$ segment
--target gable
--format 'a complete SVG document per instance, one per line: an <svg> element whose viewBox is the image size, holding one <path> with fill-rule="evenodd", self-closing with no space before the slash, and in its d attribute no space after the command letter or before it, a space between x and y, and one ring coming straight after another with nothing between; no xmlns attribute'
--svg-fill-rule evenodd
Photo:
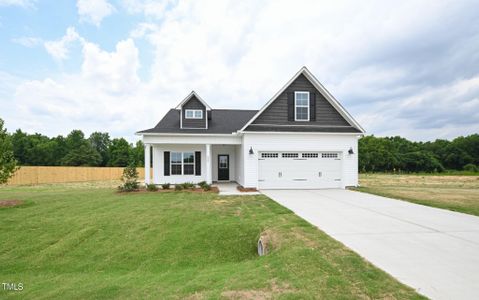
<svg viewBox="0 0 479 300"><path fill-rule="evenodd" d="M301 74L262 112L251 124L276 125L300 125L304 126L308 125L325 126L351 126L318 90L314 86L303 74ZM288 93L293 93L296 91L307 91L315 95L316 117L314 121L305 122L289 121L288 118Z"/></svg>
<svg viewBox="0 0 479 300"><path fill-rule="evenodd" d="M182 120L181 127L184 128L190 128L207 129L207 120L206 122L207 114L207 109L205 105L194 95L181 106L181 122ZM186 119L186 110L189 109L201 110L203 111L201 119Z"/></svg>
<svg viewBox="0 0 479 300"><path fill-rule="evenodd" d="M206 110L206 106L195 96L192 96L187 102L183 104L182 108L185 109L199 109Z"/></svg>

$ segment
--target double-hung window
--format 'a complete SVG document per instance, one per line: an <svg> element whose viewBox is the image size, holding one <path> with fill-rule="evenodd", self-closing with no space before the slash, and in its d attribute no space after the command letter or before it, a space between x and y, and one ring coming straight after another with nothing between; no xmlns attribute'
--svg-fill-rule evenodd
<svg viewBox="0 0 479 300"><path fill-rule="evenodd" d="M171 170L171 175L195 175L195 156L194 152L171 152L170 160Z"/></svg>
<svg viewBox="0 0 479 300"><path fill-rule="evenodd" d="M193 152L183 152L183 175L194 175L194 171L195 166L194 162L195 156Z"/></svg>
<svg viewBox="0 0 479 300"><path fill-rule="evenodd" d="M171 170L171 174L174 175L182 175L182 153L180 152L172 152L170 157Z"/></svg>
<svg viewBox="0 0 479 300"><path fill-rule="evenodd" d="M202 110L186 109L185 112L185 118L188 119L202 119L203 117L203 112Z"/></svg>
<svg viewBox="0 0 479 300"><path fill-rule="evenodd" d="M297 91L295 93L295 121L309 121L310 117L310 96L309 92Z"/></svg>

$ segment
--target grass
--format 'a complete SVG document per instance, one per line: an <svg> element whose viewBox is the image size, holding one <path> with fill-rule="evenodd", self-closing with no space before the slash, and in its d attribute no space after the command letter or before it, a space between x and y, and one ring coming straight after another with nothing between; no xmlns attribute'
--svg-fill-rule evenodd
<svg viewBox="0 0 479 300"><path fill-rule="evenodd" d="M23 187L0 187L0 199L20 199L26 202L19 207L0 208L0 282L23 283L24 289L20 292L0 290L0 298L69 299L111 298L128 299L148 298L163 299L314 299L351 299L356 298L419 299L423 297L364 260L341 244L279 205L264 196L221 197L213 193L194 193L188 192L116 194L113 186L89 184L63 184ZM267 234L272 241L273 251L266 256L258 257L256 253L256 242L261 233Z"/></svg>
<svg viewBox="0 0 479 300"><path fill-rule="evenodd" d="M479 176L449 175L435 175L427 174L403 175L381 174L360 174L360 187L358 190L369 193L389 197L405 200L411 202L479 216Z"/></svg>

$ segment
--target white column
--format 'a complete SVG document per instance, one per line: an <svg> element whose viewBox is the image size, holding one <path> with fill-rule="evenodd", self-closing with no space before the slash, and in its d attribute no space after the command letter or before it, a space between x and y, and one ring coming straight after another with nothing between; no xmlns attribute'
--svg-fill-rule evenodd
<svg viewBox="0 0 479 300"><path fill-rule="evenodd" d="M211 144L206 144L206 182L209 184L213 183L212 182L212 168L211 149Z"/></svg>
<svg viewBox="0 0 479 300"><path fill-rule="evenodd" d="M145 160L144 166L145 170L145 184L150 184L150 177L151 179L150 172L150 167L151 163L150 152L151 145L149 144L145 144L145 156L144 154Z"/></svg>

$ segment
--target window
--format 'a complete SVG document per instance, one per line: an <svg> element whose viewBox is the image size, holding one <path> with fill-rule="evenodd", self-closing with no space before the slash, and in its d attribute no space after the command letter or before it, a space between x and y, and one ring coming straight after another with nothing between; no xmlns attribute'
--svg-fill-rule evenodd
<svg viewBox="0 0 479 300"><path fill-rule="evenodd" d="M194 153L192 152L184 152L183 155L183 174L186 175L194 175Z"/></svg>
<svg viewBox="0 0 479 300"><path fill-rule="evenodd" d="M322 158L338 158L338 154L336 153L322 153Z"/></svg>
<svg viewBox="0 0 479 300"><path fill-rule="evenodd" d="M195 169L195 157L194 152L171 152L170 160L171 168L171 175L194 175Z"/></svg>
<svg viewBox="0 0 479 300"><path fill-rule="evenodd" d="M203 111L201 110L186 109L185 112L185 118L188 119L202 119L203 117Z"/></svg>
<svg viewBox="0 0 479 300"><path fill-rule="evenodd" d="M298 158L299 154L298 156L298 153L282 153L282 158Z"/></svg>
<svg viewBox="0 0 479 300"><path fill-rule="evenodd" d="M295 121L309 121L310 113L310 106L309 108L310 102L309 104L310 96L309 92L304 92L296 91L295 94Z"/></svg>
<svg viewBox="0 0 479 300"><path fill-rule="evenodd" d="M278 158L278 153L261 153L261 158Z"/></svg>
<svg viewBox="0 0 479 300"><path fill-rule="evenodd" d="M318 153L302 153L302 158L318 158Z"/></svg>
<svg viewBox="0 0 479 300"><path fill-rule="evenodd" d="M181 175L182 173L182 153L180 152L173 152L172 151L170 160L171 162L171 174L174 175Z"/></svg>

